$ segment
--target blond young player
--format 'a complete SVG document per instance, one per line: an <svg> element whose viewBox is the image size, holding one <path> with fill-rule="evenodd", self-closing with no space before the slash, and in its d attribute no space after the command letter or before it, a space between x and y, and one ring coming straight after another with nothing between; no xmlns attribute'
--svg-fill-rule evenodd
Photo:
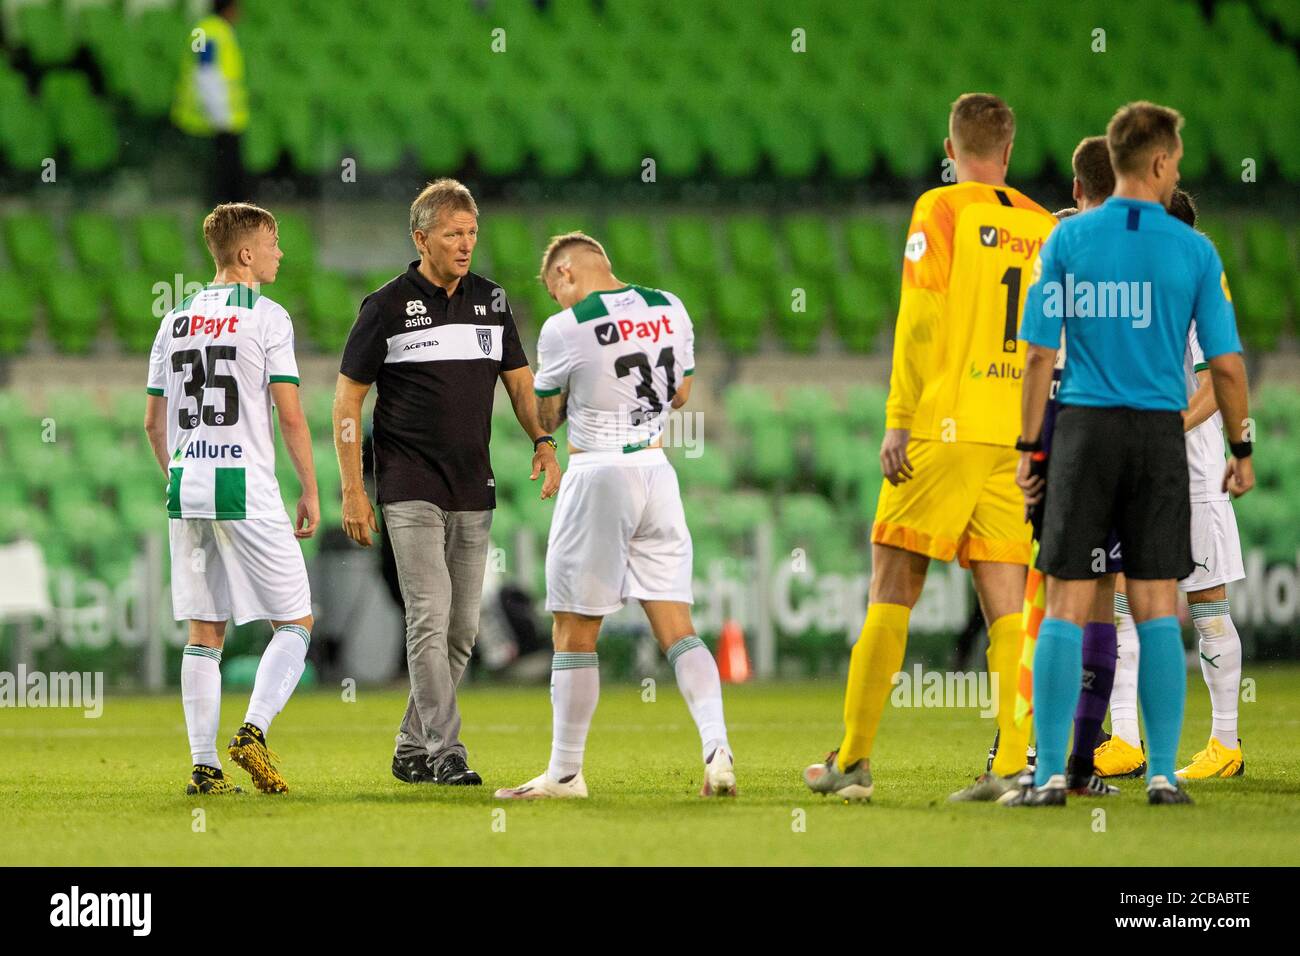
<svg viewBox="0 0 1300 956"><path fill-rule="evenodd" d="M177 620L189 620L190 637L182 658L181 689L193 763L187 794L221 794L239 791L223 774L215 743L220 719L221 651L228 621L270 620L275 630L260 662L245 719L228 746L229 757L252 775L254 785L264 793L288 790L265 743L272 719L283 709L302 675L313 621L306 568L297 539L311 538L319 522L319 504L309 429L300 403L292 324L285 309L260 293L261 284L274 282L281 258L275 218L263 208L244 203L218 205L203 223L204 237L216 263L215 281L164 315L150 356L145 427L156 460L168 478L167 503L170 529L172 607ZM278 410L280 428L302 490L294 523L286 515L275 474L273 403Z"/></svg>
<svg viewBox="0 0 1300 956"><path fill-rule="evenodd" d="M884 481L872 533L872 575L866 620L852 654L844 710L846 733L838 749L803 773L812 791L854 799L870 798L873 788L869 757L894 676L902 666L911 610L920 596L930 559L957 559L970 568L989 630L989 669L998 681L998 721L1002 744L994 769L1006 786L981 798L993 799L1012 786L1025 763L1027 729L1016 728L1014 717L1015 684L1020 648L1022 604L1032 536L1016 486L1016 421L1006 412L1019 404L1024 350L1017 340L1019 316L1039 250L1056 222L1049 212L1005 183L1016 125L1012 110L997 96L970 92L953 103L944 151L955 164L957 183L926 191L915 204L907 243L881 462Z"/></svg>

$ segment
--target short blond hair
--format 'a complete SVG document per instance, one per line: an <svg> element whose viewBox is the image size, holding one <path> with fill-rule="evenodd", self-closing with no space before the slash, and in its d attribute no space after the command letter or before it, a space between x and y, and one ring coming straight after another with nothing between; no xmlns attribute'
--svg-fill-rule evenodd
<svg viewBox="0 0 1300 956"><path fill-rule="evenodd" d="M598 253L608 262L609 258L602 244L592 237L580 231L573 231L568 233L553 236L549 242L542 256L539 279L545 284L547 274L563 252L572 247L578 245L586 246Z"/></svg>
<svg viewBox="0 0 1300 956"><path fill-rule="evenodd" d="M278 225L273 215L265 209L253 204L240 202L217 205L203 220L203 233L205 242L217 266L224 267L232 264L243 241L248 234L262 228L268 229L274 236L278 231Z"/></svg>
<svg viewBox="0 0 1300 956"><path fill-rule="evenodd" d="M1107 125L1106 140L1111 164L1116 174L1138 173L1153 149L1163 148L1172 154L1177 146L1178 136L1185 120L1177 110L1146 101L1137 101L1120 107Z"/></svg>
<svg viewBox="0 0 1300 956"><path fill-rule="evenodd" d="M457 180L449 178L441 178L427 184L417 196L410 206L410 232L413 237L417 230L429 233L433 229L442 213L447 211L468 212L477 217L478 211L476 203L469 189Z"/></svg>
<svg viewBox="0 0 1300 956"><path fill-rule="evenodd" d="M956 151L983 158L995 157L1014 139L1016 124L1013 110L998 96L985 93L964 93L952 103L949 122L951 138Z"/></svg>

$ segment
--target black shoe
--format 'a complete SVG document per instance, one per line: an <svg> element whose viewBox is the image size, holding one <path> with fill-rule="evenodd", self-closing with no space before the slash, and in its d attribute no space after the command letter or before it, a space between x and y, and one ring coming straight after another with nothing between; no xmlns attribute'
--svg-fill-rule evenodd
<svg viewBox="0 0 1300 956"><path fill-rule="evenodd" d="M1192 804L1193 802L1189 795L1181 788L1173 784L1165 776L1155 776L1149 781L1147 789L1148 804L1153 805L1165 805Z"/></svg>
<svg viewBox="0 0 1300 956"><path fill-rule="evenodd" d="M185 791L186 795L222 795L242 792L240 787L236 786L224 777L222 770L208 766L195 764L192 769L191 779L187 783Z"/></svg>
<svg viewBox="0 0 1300 956"><path fill-rule="evenodd" d="M406 757L395 755L393 759L392 770L394 777L403 782L414 784L429 784L437 782L436 777L425 755Z"/></svg>
<svg viewBox="0 0 1300 956"><path fill-rule="evenodd" d="M1067 789L1073 794L1087 789L1094 774L1093 756L1090 752L1086 754L1071 753L1067 763Z"/></svg>
<svg viewBox="0 0 1300 956"><path fill-rule="evenodd" d="M1017 790L1011 791L998 801L1001 805L1015 807L1065 806L1067 794L1064 775L1053 775L1046 784L1040 787L1032 785L1032 777L1022 778L1022 786Z"/></svg>
<svg viewBox="0 0 1300 956"><path fill-rule="evenodd" d="M464 756L457 751L452 751L441 758L436 764L436 783L444 785L459 786L477 786L482 784L481 777L474 771L468 767Z"/></svg>

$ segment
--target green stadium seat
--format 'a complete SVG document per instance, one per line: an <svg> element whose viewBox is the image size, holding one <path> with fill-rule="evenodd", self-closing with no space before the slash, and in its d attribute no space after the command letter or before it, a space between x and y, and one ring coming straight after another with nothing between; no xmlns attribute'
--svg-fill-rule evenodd
<svg viewBox="0 0 1300 956"><path fill-rule="evenodd" d="M758 216L750 215L740 215L731 218L727 224L726 231L730 243L732 259L737 269L753 276L768 276L777 268L777 254L772 223Z"/></svg>
<svg viewBox="0 0 1300 956"><path fill-rule="evenodd" d="M283 265L301 271L314 269L316 263L316 249L310 226L304 216L290 212L281 212L276 214L279 245L284 255Z"/></svg>
<svg viewBox="0 0 1300 956"><path fill-rule="evenodd" d="M46 275L61 268L63 264L59 245L52 222L48 216L38 213L18 213L5 216L4 227L6 246L11 263L21 272Z"/></svg>
<svg viewBox="0 0 1300 956"><path fill-rule="evenodd" d="M671 257L677 269L685 274L711 278L720 271L720 260L713 227L713 220L704 216L688 215L674 215L667 220L667 235Z"/></svg>
<svg viewBox="0 0 1300 956"><path fill-rule="evenodd" d="M758 434L779 421L776 405L771 389L759 386L735 385L725 391L724 400L727 421L731 429L743 435L753 435Z"/></svg>
<svg viewBox="0 0 1300 956"><path fill-rule="evenodd" d="M775 281L774 300L777 304L777 332L788 350L799 353L807 353L815 350L822 331L826 326L829 313L829 294L821 281L805 275L784 275Z"/></svg>
<svg viewBox="0 0 1300 956"><path fill-rule="evenodd" d="M836 328L843 345L852 352L863 353L874 352L880 339L880 331L889 319L890 308L887 294L882 290L880 280L850 273L836 276L833 288L833 300Z"/></svg>
<svg viewBox="0 0 1300 956"><path fill-rule="evenodd" d="M718 332L726 347L738 353L749 353L757 349L763 329L764 321L770 312L769 303L759 282L740 275L723 274L718 281Z"/></svg>
<svg viewBox="0 0 1300 956"><path fill-rule="evenodd" d="M0 113L0 143L9 166L16 170L39 170L44 173L47 161L55 158L56 138L53 121L26 91L24 82L19 78L17 85L9 85L0 91L5 107Z"/></svg>
<svg viewBox="0 0 1300 956"><path fill-rule="evenodd" d="M268 109L257 109L254 103L255 112L252 112L249 125L241 140L241 157L248 172L254 175L261 175L270 172L278 165L282 152L282 143L279 133L279 126L270 118Z"/></svg>
<svg viewBox="0 0 1300 956"><path fill-rule="evenodd" d="M723 450L714 448L706 444L701 453L692 458L683 452L673 457L674 465L684 489L694 494L697 490L720 491L730 489L736 480L729 457Z"/></svg>
<svg viewBox="0 0 1300 956"><path fill-rule="evenodd" d="M309 328L312 339L319 346L329 352L340 352L355 321L359 300L344 276L333 273L317 273L313 278L307 292L309 311Z"/></svg>
<svg viewBox="0 0 1300 956"><path fill-rule="evenodd" d="M155 314L165 303L157 303L158 298L153 291L154 283L147 274L140 272L116 273L108 279L109 300L112 308L114 326L119 340L128 351L137 354L147 354L159 330L162 314Z"/></svg>
<svg viewBox="0 0 1300 956"><path fill-rule="evenodd" d="M79 265L84 269L101 274L114 272L123 269L125 257L121 230L112 217L102 213L80 212L72 216L68 225L68 234Z"/></svg>
<svg viewBox="0 0 1300 956"><path fill-rule="evenodd" d="M761 439L751 444L747 465L754 480L757 484L767 487L779 486L788 487L795 479L798 469L794 446L793 437L785 425L777 425L771 427L762 434Z"/></svg>
<svg viewBox="0 0 1300 956"><path fill-rule="evenodd" d="M792 265L799 272L822 277L837 271L837 264L828 222L824 217L813 215L800 215L787 218L782 225L782 233L789 251Z"/></svg>
<svg viewBox="0 0 1300 956"><path fill-rule="evenodd" d="M887 388L882 386L861 385L850 389L845 397L843 414L847 424L858 432L864 432L871 435L883 435L884 421L884 409L887 396Z"/></svg>
<svg viewBox="0 0 1300 956"><path fill-rule="evenodd" d="M864 217L855 217L845 221L843 229L844 241L852 267L861 272L878 275L891 275L900 270L902 256L901 246L888 225L880 220Z"/></svg>
<svg viewBox="0 0 1300 956"><path fill-rule="evenodd" d="M45 299L49 334L61 351L77 354L87 353L100 332L102 291L100 283L91 277L75 273L67 273L48 279L45 285Z"/></svg>
<svg viewBox="0 0 1300 956"><path fill-rule="evenodd" d="M606 224L605 243L615 271L634 276L659 276L662 271L656 239L648 220L641 216L626 215L611 217Z"/></svg>
<svg viewBox="0 0 1300 956"><path fill-rule="evenodd" d="M34 297L27 281L16 273L4 271L0 273L0 320L0 356L12 356L25 351L35 323Z"/></svg>
<svg viewBox="0 0 1300 956"><path fill-rule="evenodd" d="M65 4L47 0L18 6L12 10L16 29L12 42L27 49L34 64L43 69L69 62L75 53L78 43L74 21L68 12Z"/></svg>
<svg viewBox="0 0 1300 956"><path fill-rule="evenodd" d="M1251 271L1243 274L1231 284L1234 295L1238 327L1247 348L1270 352L1276 348L1286 319L1289 290L1284 282L1267 273Z"/></svg>
<svg viewBox="0 0 1300 956"><path fill-rule="evenodd" d="M724 534L734 541L749 536L761 524L771 521L773 517L771 502L766 495L750 491L743 491L722 496L717 499L717 513L720 526Z"/></svg>
<svg viewBox="0 0 1300 956"><path fill-rule="evenodd" d="M1246 251L1253 269L1281 279L1294 275L1297 270L1297 262L1292 250L1290 238L1280 222L1274 219L1260 216L1247 219L1244 227Z"/></svg>
<svg viewBox="0 0 1300 956"><path fill-rule="evenodd" d="M840 414L832 395L821 385L810 385L791 388L783 395L783 421L798 431L811 431L827 422L836 420Z"/></svg>
<svg viewBox="0 0 1300 956"><path fill-rule="evenodd" d="M166 213L147 213L136 219L136 234L141 265L146 272L160 279L169 279L176 274L184 275L193 263L193 254L176 217Z"/></svg>

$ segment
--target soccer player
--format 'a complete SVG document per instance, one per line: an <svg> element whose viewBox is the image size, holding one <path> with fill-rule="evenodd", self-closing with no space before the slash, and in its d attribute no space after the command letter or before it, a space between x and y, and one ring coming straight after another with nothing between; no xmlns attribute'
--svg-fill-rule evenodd
<svg viewBox="0 0 1300 956"><path fill-rule="evenodd" d="M553 745L547 770L519 787L497 790L498 799L587 797L582 771L586 738L599 696L597 640L603 617L620 609L628 598L639 599L700 733L705 768L701 796L736 795L736 782L716 662L696 633L691 617L692 543L684 515L677 477L662 449L662 434L670 410L686 405L693 381L693 325L680 299L672 293L627 284L616 278L602 244L579 231L554 237L543 255L540 277L562 310L545 321L538 340L539 366L535 387L542 426L552 431L567 419L570 460L551 525L546 555L547 609L554 613L552 683Z"/></svg>
<svg viewBox="0 0 1300 956"><path fill-rule="evenodd" d="M993 776L977 781L980 799L993 799L1012 786L1024 765L1028 731L1014 724L1014 702L1021 635L1021 609L1030 550L1030 529L1015 487L1015 424L1004 411L1019 400L1022 351L1016 339L1019 312L1037 256L1055 221L1049 212L1005 183L1016 123L1011 109L997 96L968 92L953 102L945 148L956 169L956 183L928 190L916 202L904 255L902 290L881 459L884 480L872 532L872 572L866 620L852 654L844 706L845 736L825 762L806 768L803 779L814 792L852 799L870 798L873 788L869 757L894 676L902 666L911 610L920 596L930 559L958 560L970 568L989 631L988 669L998 682L998 722L1002 743Z"/></svg>
<svg viewBox="0 0 1300 956"><path fill-rule="evenodd" d="M1184 359L1188 403L1184 423L1190 481L1192 554L1195 567L1191 575L1179 581L1179 589L1185 593L1198 638L1201 669L1211 696L1212 724L1208 745L1194 756L1191 764L1177 771L1179 779L1200 779L1243 775L1244 763L1237 726L1242 653L1240 639L1229 612L1226 584L1245 577L1240 541L1230 497L1218 482L1224 458L1223 427L1208 369L1194 331L1190 332ZM1137 773L1144 763L1137 723L1137 677L1139 654L1134 626L1124 593L1116 594L1116 615L1123 638L1111 702L1112 736L1096 750L1097 769L1113 776ZM1191 195L1178 188L1169 205L1169 213L1194 229L1197 223L1197 210Z"/></svg>
<svg viewBox="0 0 1300 956"><path fill-rule="evenodd" d="M299 399L293 328L285 309L258 291L275 279L281 258L274 216L248 203L219 204L203 221L204 238L216 264L215 281L164 315L150 355L145 428L155 457L168 478L173 611L177 620L189 619L190 635L181 666L182 698L193 763L187 794L223 794L239 791L223 774L216 748L221 692L220 661L227 621L270 620L275 631L259 663L245 719L228 746L229 757L251 775L254 785L264 793L288 790L265 740L273 719L284 708L303 671L313 621L306 568L297 540L311 537L319 522L319 503L309 430ZM278 408L280 428L302 490L294 523L285 512L275 474L272 403Z"/></svg>
<svg viewBox="0 0 1300 956"><path fill-rule="evenodd" d="M1025 307L1021 335L1030 345L1026 359L1018 479L1028 505L1039 503L1043 480L1031 476L1030 455L1040 450L1041 423L1063 328L1069 350L1046 480L1047 495L1040 565L1047 577L1047 607L1035 651L1033 696L1038 752L1034 787L1019 792L1013 806L1063 805L1066 798L1066 752L1082 674L1082 631L1095 593L1095 554L1112 528L1118 530L1142 653L1138 692L1149 736L1148 799L1151 804L1190 803L1173 774L1186 689L1182 645L1174 609L1175 583L1192 571L1187 461L1182 424L1186 398L1180 367L1192 321L1209 360L1214 388L1234 445L1221 486L1239 496L1254 486L1250 443L1241 439L1248 408L1244 367L1222 265L1211 243L1164 211L1178 180L1181 117L1176 111L1149 103L1133 103L1119 109L1107 128L1107 143L1117 183L1113 196L1099 209L1064 221L1046 244Z"/></svg>

